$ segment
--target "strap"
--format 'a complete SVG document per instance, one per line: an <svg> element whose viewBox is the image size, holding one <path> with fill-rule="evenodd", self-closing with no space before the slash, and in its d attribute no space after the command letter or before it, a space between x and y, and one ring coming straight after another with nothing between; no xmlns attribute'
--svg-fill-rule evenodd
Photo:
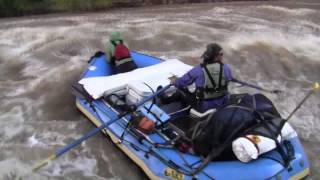
<svg viewBox="0 0 320 180"><path fill-rule="evenodd" d="M235 105L230 105L223 108L237 108L245 110L249 112L253 112L253 109L250 108L245 106Z"/></svg>
<svg viewBox="0 0 320 180"><path fill-rule="evenodd" d="M164 128L164 122L159 118L157 114L152 111L151 111L145 106L142 107L148 112L146 113L148 113L152 114L155 118L157 122L159 122L161 127Z"/></svg>
<svg viewBox="0 0 320 180"><path fill-rule="evenodd" d="M290 158L288 154L281 145L278 141L277 138L278 135L281 135L281 130L285 122L283 119L281 123L280 122L280 127L279 127L274 131L269 127L271 126L275 126L272 122L272 121L265 120L263 119L260 123L272 134L274 135L270 137L268 134L267 134L260 132L253 131L252 134L261 135L273 139L276 144L277 149L280 155L284 162L284 166L287 167L290 165Z"/></svg>
<svg viewBox="0 0 320 180"><path fill-rule="evenodd" d="M284 165L286 168L289 167L290 163L290 159L288 155L284 149L286 147L282 147L280 143L277 141L275 141L277 148L278 151L280 155L284 162Z"/></svg>
<svg viewBox="0 0 320 180"><path fill-rule="evenodd" d="M218 89L220 89L222 81L222 77L223 67L223 63L219 62L220 66L219 76L219 80Z"/></svg>
<svg viewBox="0 0 320 180"><path fill-rule="evenodd" d="M246 136L244 136L242 137L248 140L253 144L256 149L259 155L260 151L258 145L255 143L257 142L255 142L250 138Z"/></svg>
<svg viewBox="0 0 320 180"><path fill-rule="evenodd" d="M202 129L199 130L199 128L202 128L207 126L211 119L213 115L213 113L211 113L205 120L201 121L198 122L193 129L191 139L193 144L194 139L199 136L199 134L203 131L199 131Z"/></svg>
<svg viewBox="0 0 320 180"><path fill-rule="evenodd" d="M224 150L231 144L236 133L237 133L244 127L245 123L242 123L235 129L233 133L230 134L230 135L221 146L216 149L212 149L210 152L199 167L193 172L193 174L197 174L198 173L206 167L209 162L211 162L212 159L220 155L223 151Z"/></svg>
<svg viewBox="0 0 320 180"><path fill-rule="evenodd" d="M227 131L227 126L223 126L222 129L218 130L219 131L214 132L213 140L216 142L220 142L219 134L223 134L221 133L224 132L226 129ZM234 117L238 111L238 109L235 109L232 113L230 118L228 120L228 124L232 124L232 123L234 119ZM225 142L227 142L229 138L230 140L240 129L238 130L234 130L229 137L228 136ZM242 122L239 127L241 127L246 123Z"/></svg>
<svg viewBox="0 0 320 180"><path fill-rule="evenodd" d="M285 120L281 119L281 122L278 129L277 128L276 134L279 134L281 137L281 131L283 127L286 122Z"/></svg>
<svg viewBox="0 0 320 180"><path fill-rule="evenodd" d="M112 40L110 41L112 45L113 44L116 48L117 44L115 41L114 41ZM119 40L120 44L123 44L123 40Z"/></svg>
<svg viewBox="0 0 320 180"><path fill-rule="evenodd" d="M111 41L109 42L115 46L117 45L115 41Z"/></svg>
<svg viewBox="0 0 320 180"><path fill-rule="evenodd" d="M253 107L254 111L255 111L257 107L256 104L256 99L254 94L252 97L253 105L252 103Z"/></svg>
<svg viewBox="0 0 320 180"><path fill-rule="evenodd" d="M263 115L268 116L273 119L275 118L279 118L279 117L274 115L269 112L262 112Z"/></svg>

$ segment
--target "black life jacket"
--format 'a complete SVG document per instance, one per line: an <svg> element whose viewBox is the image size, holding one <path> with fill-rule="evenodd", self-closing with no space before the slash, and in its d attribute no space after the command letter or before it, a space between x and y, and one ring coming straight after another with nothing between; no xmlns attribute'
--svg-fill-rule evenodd
<svg viewBox="0 0 320 180"><path fill-rule="evenodd" d="M121 61L123 59L129 58L131 57L130 52L130 51L123 42L121 39L118 44L116 42L112 41L110 42L113 44L115 48L114 53L114 57L113 57L115 61Z"/></svg>

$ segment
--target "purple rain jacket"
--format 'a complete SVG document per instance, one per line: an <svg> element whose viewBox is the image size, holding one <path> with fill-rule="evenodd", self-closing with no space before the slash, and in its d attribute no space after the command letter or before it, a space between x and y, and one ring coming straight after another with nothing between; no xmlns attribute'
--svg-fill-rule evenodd
<svg viewBox="0 0 320 180"><path fill-rule="evenodd" d="M204 87L205 81L205 76L201 66L199 64L181 77L176 80L174 86L180 89L187 87L193 83L195 83L195 84L197 88L202 87ZM203 100L200 109L203 112L207 111L208 109L217 108L222 105L226 103L228 97L227 95L222 97L210 100ZM231 81L233 79L231 70L227 64L224 64L224 72L227 80Z"/></svg>

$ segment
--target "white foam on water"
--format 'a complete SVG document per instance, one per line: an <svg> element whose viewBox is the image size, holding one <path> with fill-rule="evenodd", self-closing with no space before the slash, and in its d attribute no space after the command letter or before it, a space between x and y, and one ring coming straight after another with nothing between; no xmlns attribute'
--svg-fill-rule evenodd
<svg viewBox="0 0 320 180"><path fill-rule="evenodd" d="M92 16L87 14L68 17L41 18L6 22L6 26L12 24L9 28L0 30L0 47L6 51L0 53L20 57L19 61L26 62L25 68L22 72L23 76L36 77L30 81L26 81L26 85L19 85L7 94L15 102L23 103L27 105L23 110L16 107L0 116L0 130L4 129L6 140L14 138L27 128L36 132L28 131L27 141L23 145L34 148L41 148L47 150L53 147L65 145L72 138L81 137L78 133L68 133L76 128L76 123L63 124L66 128L55 127L59 122L52 121L45 125L36 124L30 125L25 125L23 114L32 112L31 108L36 108L46 101L45 96L38 97L37 101L20 99L15 97L27 92L32 92L44 81L64 81L64 74L84 66L84 57L93 52L87 45L87 39L106 42L108 33L116 29L125 34L133 28L139 35L134 39L141 40L152 38L165 44L174 43L175 39L155 39L166 32L177 37L188 37L193 41L204 45L200 47L195 46L190 51L183 51L175 50L165 53L149 50L148 53L160 54L172 58L183 56L196 57L200 59L207 43L218 39L215 37L222 37L221 45L227 50L238 50L242 47L260 42L276 47L286 48L298 56L306 56L316 61L320 55L319 48L320 42L319 31L320 27L318 23L309 21L309 17L316 13L315 10L301 8L295 9L263 5L257 8L253 6L247 7L215 7L208 11L201 11L196 14L184 12L177 14L152 14L151 18L142 14L114 13L103 13ZM105 179L97 175L97 159L86 157L81 153L75 157L67 155L52 164L40 174L30 174L30 165L17 159L7 159L0 161L0 179L13 179L17 176L23 179L56 179L75 177L69 175L73 173L78 174L84 173L85 179ZM319 112L317 99L310 99L291 119L293 125L304 139L320 142L319 136L320 128L317 123ZM59 65L49 67L43 60L33 56L35 52L51 49L50 43L62 40L62 42L74 41L83 45L76 56L61 53L53 48L50 55L66 61ZM286 98L278 100L278 96L268 94L279 110L285 118L290 112L305 95L305 91L301 92L301 88L292 88L285 94ZM264 10L286 15L295 20L286 24L282 20L271 22L267 20L258 18L250 13L262 12ZM260 86L272 89L286 89L286 84L281 81L260 82L263 78L259 73L256 77L252 78L252 82ZM46 22L57 22L66 20L77 21L78 25L62 27L45 27ZM107 170L118 179L116 169L120 164L113 166L108 154L102 153L102 159L111 165L107 167L99 167ZM238 29L208 27L196 24L200 22L211 22L223 25L231 25ZM36 22L40 22L42 27L21 27L21 25ZM108 24L94 23L95 20L119 20ZM37 111L33 116L42 118L45 112ZM233 70L245 78L246 74L234 68ZM298 79L305 82L309 78L301 75ZM105 37L96 37L94 33L105 33ZM247 91L247 88L237 88L236 92ZM184 21L182 16L193 16L193 17ZM193 9L192 5L185 10ZM86 152L84 154L89 155L93 152ZM249 92L257 93L256 89ZM14 27L17 22L20 27ZM226 41L223 37L229 37ZM3 60L11 60L9 57ZM8 122L9 118L13 122ZM80 175L76 177L84 177Z"/></svg>
<svg viewBox="0 0 320 180"><path fill-rule="evenodd" d="M302 114L297 112L294 117L292 117L291 121L294 126L297 130L300 137L301 138L310 141L315 141L315 142L319 141L319 138L316 137L317 132L315 130L314 125L314 121L315 119L313 115L308 115L311 113L306 113L305 111L305 115ZM301 110L303 110L302 108Z"/></svg>
<svg viewBox="0 0 320 180"><path fill-rule="evenodd" d="M0 37L0 45L7 47L7 49L11 55L18 55L26 57L34 51L36 50L40 50L41 48L45 48L53 42L58 41L66 41L67 39L71 39L78 40L82 38L84 33L86 34L86 38L95 37L95 31L91 31L96 28L96 24L88 21L89 22L82 23L78 25L70 26L59 26L54 28L50 27L43 26L39 27L14 27L10 29L5 30L1 30Z"/></svg>
<svg viewBox="0 0 320 180"><path fill-rule="evenodd" d="M5 136L4 138L7 139L11 139L16 136L20 134L22 131L23 133L24 127L22 125L16 124L10 124L12 125L8 125L5 127L3 129Z"/></svg>
<svg viewBox="0 0 320 180"><path fill-rule="evenodd" d="M52 67L48 67L45 62L42 61L34 58L28 58L24 68L21 72L23 76L30 77L37 77L33 79L33 80L26 84L19 86L15 89L6 94L6 96L10 97L14 97L26 92L31 92L35 90L42 83L48 81L56 82L60 81L64 81L65 73L69 72L82 66L84 64L80 62L83 58L82 54L77 56L73 56L69 58L67 62L59 64L59 65ZM44 102L46 99L46 94L44 94L42 98Z"/></svg>
<svg viewBox="0 0 320 180"><path fill-rule="evenodd" d="M4 180L18 179L28 179L39 180L47 178L37 173L33 173L31 169L31 164L28 164L21 161L15 158L9 158L0 161L0 179Z"/></svg>
<svg viewBox="0 0 320 180"><path fill-rule="evenodd" d="M17 28L13 28L4 32L0 34L0 45L4 45L10 47L11 54L19 55L23 55L25 53L29 54L30 53L34 50L39 48L43 48L48 42L54 41L63 37L64 36L60 36L66 33L64 32L70 28L66 27L54 28L56 29L50 28L41 27L31 28L23 27L19 27Z"/></svg>
<svg viewBox="0 0 320 180"><path fill-rule="evenodd" d="M61 131L67 131L65 130L61 129L58 131L48 131L37 134L38 138L38 140L42 143L52 147L57 146L64 146L72 141L77 139L83 136L83 132L79 132L75 131L71 133L68 133L67 135L60 132ZM72 140L69 139L72 138ZM67 140L69 141L66 141Z"/></svg>
<svg viewBox="0 0 320 180"><path fill-rule="evenodd" d="M232 8L219 7L215 7L213 8L208 11L206 11L210 14L226 14L230 13L234 11Z"/></svg>
<svg viewBox="0 0 320 180"><path fill-rule="evenodd" d="M152 36L153 37L159 34L161 34L165 32L171 33L179 35L182 33L182 35L185 34L189 37L194 38L192 37L196 37L194 32L198 32L201 31L204 33L217 33L220 31L211 27L205 27L193 22L177 21L152 21L154 22L149 22L141 23L137 25L134 25L135 28L143 27L141 30L144 32L140 34L145 36L148 37ZM124 23L116 25L120 28L128 28L132 26L132 25L127 23ZM192 28L189 27L192 26Z"/></svg>
<svg viewBox="0 0 320 180"><path fill-rule="evenodd" d="M299 57L307 57L312 60L319 61L320 53L319 49L320 45L320 37L313 34L302 34L298 35L294 34L288 34L284 32L278 30L272 29L274 30L269 29L260 31L246 32L242 31L243 32L237 32L233 33L231 37L226 40L226 45L232 49L237 50L244 46L250 45L254 45L257 43L264 43L276 48L283 48L287 49L294 54Z"/></svg>
<svg viewBox="0 0 320 180"><path fill-rule="evenodd" d="M101 154L103 154L101 156L103 160L109 164L113 164L112 163L109 158L109 157L105 155L107 154L102 152ZM116 174L113 169L113 166L109 166L107 167L109 172L117 179L117 178L121 178L119 177L117 177Z"/></svg>
<svg viewBox="0 0 320 180"><path fill-rule="evenodd" d="M307 20L299 20L299 25L303 27L304 29L309 28L311 28L309 29L317 32L318 32L318 36L319 34L320 28L320 24L315 24L317 23Z"/></svg>
<svg viewBox="0 0 320 180"><path fill-rule="evenodd" d="M284 13L290 15L298 15L300 16L309 15L318 11L310 9L304 8L298 8L292 9L284 7L275 6L267 5L261 5L263 6L259 6L256 8L271 10L275 12L275 13L278 12Z"/></svg>
<svg viewBox="0 0 320 180"><path fill-rule="evenodd" d="M13 100L9 98L6 98L1 101L3 107L11 107L13 103L14 105L11 110L2 111L0 114L0 126L1 124L14 123L22 124L24 123L28 120L23 116L26 114L31 114L32 112L33 106L31 106L31 104L36 106L38 102L34 102L32 99L28 98L15 98L13 102ZM30 106L25 106L25 104L27 104Z"/></svg>
<svg viewBox="0 0 320 180"><path fill-rule="evenodd" d="M83 154L91 154L85 150L76 153L76 158L74 157L66 156L62 158L58 161L53 162L48 165L46 169L40 173L44 175L51 178L68 176L72 174L77 174L81 173L81 176L86 178L87 179L92 179L105 180L105 178L97 175L97 160L93 158L87 157Z"/></svg>
<svg viewBox="0 0 320 180"><path fill-rule="evenodd" d="M33 134L32 136L28 138L28 145L31 147L47 147L44 143L40 141L36 138L36 134Z"/></svg>
<svg viewBox="0 0 320 180"><path fill-rule="evenodd" d="M8 97L15 97L26 92L25 86L23 85L18 85L20 86L15 86L17 87L6 93L7 98Z"/></svg>
<svg viewBox="0 0 320 180"><path fill-rule="evenodd" d="M24 120L22 107L20 106L14 106L10 111L6 112L0 116L0 125L1 125L0 129L3 129L0 131L4 132L4 139L10 139L18 135L24 130L24 126L23 124Z"/></svg>
<svg viewBox="0 0 320 180"><path fill-rule="evenodd" d="M319 100L313 94L293 115L289 121L291 125L295 128L302 139L309 141L316 142L320 142L319 132L320 130L320 126L317 125L317 118L320 113L318 108L316 108L319 103ZM287 118L302 100L310 90L312 88L304 89L297 87L292 87L292 88L285 90L284 94L275 96L272 100L276 106L283 118ZM277 85L272 83L272 85L276 87Z"/></svg>
<svg viewBox="0 0 320 180"><path fill-rule="evenodd" d="M49 68L50 69L52 68L47 67L47 65L43 61L33 58L28 58L27 60L26 58L26 63L24 68L22 72L23 76L29 77L28 76L34 77L33 76L37 77L41 76L47 72Z"/></svg>
<svg viewBox="0 0 320 180"><path fill-rule="evenodd" d="M218 7L214 8L207 13L197 18L198 21L198 19L203 21L204 22L209 22L214 21L219 22L222 24L229 25L227 24L232 25L235 27L240 28L237 26L252 24L267 24L270 22L267 20L254 16L252 16L252 12L256 11L255 7L250 6L248 7L242 7L236 8L238 7L231 8L227 11L225 13L222 9L222 11L215 11L215 9L221 9ZM220 29L221 31L226 30L224 29Z"/></svg>
<svg viewBox="0 0 320 180"><path fill-rule="evenodd" d="M134 18L130 18L128 21L128 23L133 24L145 23L149 23L157 20L161 17L159 16L151 18L149 18L145 17L147 18L136 18L138 19Z"/></svg>

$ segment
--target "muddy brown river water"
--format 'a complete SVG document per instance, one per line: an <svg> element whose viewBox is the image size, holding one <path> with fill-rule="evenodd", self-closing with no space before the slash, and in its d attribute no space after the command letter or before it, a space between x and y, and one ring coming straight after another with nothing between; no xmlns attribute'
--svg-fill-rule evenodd
<svg viewBox="0 0 320 180"><path fill-rule="evenodd" d="M215 3L203 4L175 5L110 10L103 12L79 14L61 14L0 19L0 179L133 179L147 179L140 169L102 134L97 135L52 163L37 173L32 173L31 168L35 163L45 158L56 149L78 138L94 127L83 115L76 110L74 98L70 92L70 85L77 80L91 55L98 50L103 50L110 32L119 30L127 40L133 50L165 58L177 58L187 63L194 65L200 62L200 56L209 42L219 42L224 48L225 61L231 66L235 77L270 89L279 89L285 92L280 95L266 94L274 103L283 117L287 117L308 91L312 83L320 80L320 2L314 1L270 1L262 2ZM290 121L300 136L311 163L312 179L320 179L320 93L312 96L297 112ZM256 90L233 85L230 90L235 93L244 92L256 93Z"/></svg>

